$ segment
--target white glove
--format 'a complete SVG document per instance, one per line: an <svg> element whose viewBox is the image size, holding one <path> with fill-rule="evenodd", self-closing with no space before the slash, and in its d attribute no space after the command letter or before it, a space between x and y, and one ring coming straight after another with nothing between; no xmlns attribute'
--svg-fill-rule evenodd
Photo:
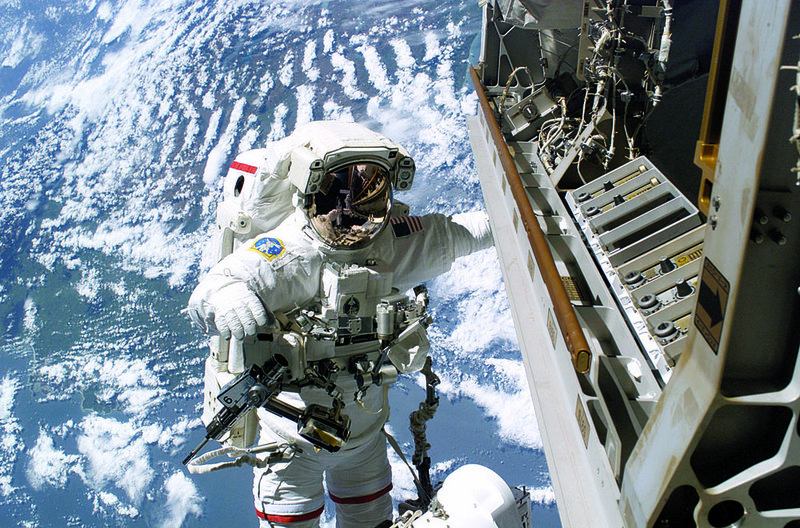
<svg viewBox="0 0 800 528"><path fill-rule="evenodd" d="M483 212L474 212L460 213L452 216L452 222L460 227L453 229L453 241L456 257L461 257L492 246L494 242L488 216Z"/></svg>
<svg viewBox="0 0 800 528"><path fill-rule="evenodd" d="M269 322L274 325L274 317L265 307L259 298L244 284L240 282L235 282L224 286L209 295L207 301L201 301L200 306L190 300L189 314L195 324L210 334L218 334L225 339L230 339L231 335L240 340L247 336L255 335L257 326L264 326Z"/></svg>

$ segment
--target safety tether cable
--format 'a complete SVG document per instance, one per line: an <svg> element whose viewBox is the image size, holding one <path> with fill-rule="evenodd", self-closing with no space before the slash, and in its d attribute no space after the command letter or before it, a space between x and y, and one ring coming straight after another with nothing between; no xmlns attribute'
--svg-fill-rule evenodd
<svg viewBox="0 0 800 528"><path fill-rule="evenodd" d="M294 444L273 442L256 446L251 448L242 448L231 446L227 446L200 455L191 460L187 465L188 471L193 474L204 474L219 470L246 465L263 468L282 460L292 458L296 453L302 451ZM213 463L209 461L225 455L231 458L237 457L233 460ZM269 456L261 458L254 455L265 452L270 452Z"/></svg>
<svg viewBox="0 0 800 528"><path fill-rule="evenodd" d="M427 451L431 446L426 437L426 424L434 415L438 407L439 400L434 389L441 381L432 370L432 358L428 356L421 371L426 380L426 399L419 404L418 410L413 412L409 415L410 427L414 440L415 450L412 461L419 473L420 484L419 497L425 507L428 506L433 495L433 487L431 483L429 471L431 461Z"/></svg>

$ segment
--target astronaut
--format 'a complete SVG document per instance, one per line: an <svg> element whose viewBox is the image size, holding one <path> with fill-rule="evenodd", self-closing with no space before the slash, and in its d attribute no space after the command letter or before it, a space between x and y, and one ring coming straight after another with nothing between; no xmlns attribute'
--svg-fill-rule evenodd
<svg viewBox="0 0 800 528"><path fill-rule="evenodd" d="M253 471L255 507L262 526L315 527L324 508L325 489L335 505L338 528L373 528L392 516L391 475L382 428L390 415L386 391L397 374L420 369L420 362L413 352L426 354L425 320L412 296L407 305L418 308L405 319L396 315L398 332L381 335L380 320L392 299L407 299L402 292L449 270L455 259L493 245L487 216L481 212L442 215L408 216L408 208L394 199L393 192L410 189L416 167L404 148L356 123L314 122L297 129L292 135L267 147L238 155L225 182L226 197L218 215L223 242L239 246L213 266L194 291L188 304L192 320L212 336L212 353L206 365L206 380L227 369L232 374L256 359L248 357L247 345L267 329L285 340L295 335L288 362L296 380L313 366L324 365L335 373L329 386L306 384L280 394L280 399L302 410L314 405L330 409L334 395L344 406L335 413L345 416L349 437L330 440L336 449L321 449L299 430L298 422L259 407L257 414L261 442L288 442L301 448L293 457ZM396 343L394 357L380 357ZM291 206L282 200L291 195Z"/></svg>

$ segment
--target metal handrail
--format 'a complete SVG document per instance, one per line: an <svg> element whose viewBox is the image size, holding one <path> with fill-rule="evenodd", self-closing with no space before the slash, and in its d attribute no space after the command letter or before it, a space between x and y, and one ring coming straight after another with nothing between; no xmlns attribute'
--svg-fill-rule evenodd
<svg viewBox="0 0 800 528"><path fill-rule="evenodd" d="M591 365L591 351L560 276L547 241L535 215L512 157L493 112L478 72L474 67L470 67L470 75L478 96L480 106L488 123L490 132L499 156L501 164L516 204L535 259L543 278L553 305L554 312L576 371L582 374L588 373Z"/></svg>

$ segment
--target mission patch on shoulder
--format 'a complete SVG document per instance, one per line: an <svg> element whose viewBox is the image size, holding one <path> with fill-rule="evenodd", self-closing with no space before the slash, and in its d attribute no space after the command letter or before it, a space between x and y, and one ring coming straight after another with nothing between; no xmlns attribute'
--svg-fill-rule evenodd
<svg viewBox="0 0 800 528"><path fill-rule="evenodd" d="M260 238L255 241L250 249L256 251L261 254L270 261L280 257L285 253L285 246L281 240L275 238L263 237L265 238Z"/></svg>
<svg viewBox="0 0 800 528"><path fill-rule="evenodd" d="M391 218L391 225L395 237L400 238L408 236L415 232L423 231L422 218L415 216L401 216L403 217Z"/></svg>

